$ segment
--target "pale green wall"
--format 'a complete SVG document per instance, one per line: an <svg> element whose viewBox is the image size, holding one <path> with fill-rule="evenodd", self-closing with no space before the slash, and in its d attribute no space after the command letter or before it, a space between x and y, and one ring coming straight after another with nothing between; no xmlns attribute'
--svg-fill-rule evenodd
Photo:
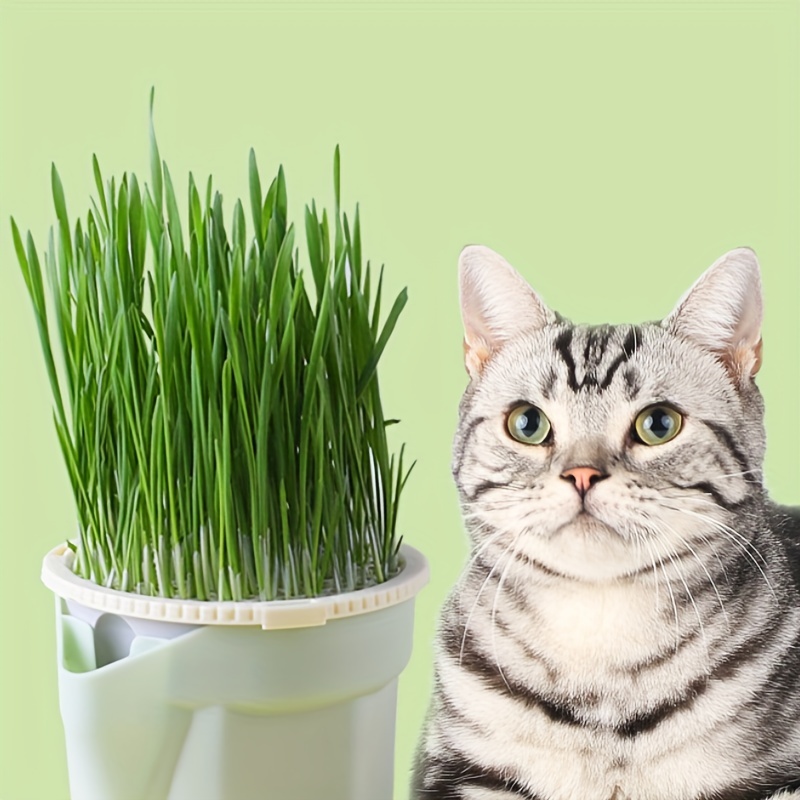
<svg viewBox="0 0 800 800"><path fill-rule="evenodd" d="M284 163L295 218L308 198L330 203L332 148L341 143L345 202L361 201L366 255L385 264L391 296L406 284L411 298L381 367L387 414L403 421L392 429L418 463L408 487L400 522L407 539L429 556L434 580L419 600L416 650L400 687L396 800L405 800L406 777L430 687L431 643L437 611L467 552L448 465L458 399L465 385L455 278L457 253L465 243L484 243L500 250L561 313L582 321L634 321L661 317L701 271L728 248L751 244L762 258L766 301L765 360L760 380L768 408L767 482L778 500L800 503L800 429L798 422L800 379L800 130L799 7L796 2L552 3L497 2L283 3L270 9L255 3L0 2L0 373L2 488L0 522L0 800L63 800L68 792L55 686L52 598L37 580L42 554L74 530L74 515L51 421L49 393L33 322L9 238L9 213L42 240L52 219L48 168L56 160L73 215L88 203L93 150L106 172L147 171L147 100L150 84L157 86L156 119L161 149L181 187L189 168L202 177L212 171L229 207L246 189L248 147L256 146L263 176Z"/></svg>

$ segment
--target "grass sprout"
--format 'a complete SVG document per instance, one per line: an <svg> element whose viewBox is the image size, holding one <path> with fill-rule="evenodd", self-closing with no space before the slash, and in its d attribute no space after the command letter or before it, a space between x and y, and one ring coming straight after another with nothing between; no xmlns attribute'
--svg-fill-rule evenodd
<svg viewBox="0 0 800 800"><path fill-rule="evenodd" d="M376 280L368 262L363 264L358 206L351 221L340 210L340 160L338 146L334 158L335 214L306 206L304 224L309 271L300 270L296 228L287 219L287 188L282 167L264 194L253 150L249 158L249 210L238 200L226 229L222 198L209 179L203 193L189 174L187 224L184 228L170 172L157 147L150 94L150 185L141 185L133 173L104 182L96 156L92 158L97 195L84 219L71 227L61 180L53 165L52 190L57 220L41 262L30 232L24 240L14 219L10 220L15 250L32 303L54 401L55 426L75 498L79 527L74 568L77 574L109 588L155 596L229 600L310 597L367 587L389 579L399 571L398 503L411 469L404 468L404 448L390 454L380 394L376 368L408 297L404 288L381 321L382 266Z"/></svg>

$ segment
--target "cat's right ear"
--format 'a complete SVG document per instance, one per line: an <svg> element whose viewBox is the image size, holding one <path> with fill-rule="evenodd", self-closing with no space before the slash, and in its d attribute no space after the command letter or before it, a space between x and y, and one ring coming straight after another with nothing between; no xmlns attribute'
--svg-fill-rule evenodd
<svg viewBox="0 0 800 800"><path fill-rule="evenodd" d="M479 376L488 360L511 338L527 330L537 329L556 321L556 314L548 308L522 277L504 258L487 247L471 245L463 248L459 260L460 302L465 333L464 344L466 370L473 380Z"/></svg>

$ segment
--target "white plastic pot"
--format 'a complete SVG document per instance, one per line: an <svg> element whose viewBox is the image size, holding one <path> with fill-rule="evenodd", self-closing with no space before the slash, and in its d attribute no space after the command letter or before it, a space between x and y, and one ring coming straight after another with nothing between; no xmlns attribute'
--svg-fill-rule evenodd
<svg viewBox="0 0 800 800"><path fill-rule="evenodd" d="M151 598L105 589L73 575L72 552L62 545L44 559L42 579L56 596L58 672L61 713L65 731L71 800L392 800L397 679L411 655L415 595L428 581L427 561L419 552L405 544L401 549L403 569L397 577L370 589L320 599L264 602L206 602Z"/></svg>

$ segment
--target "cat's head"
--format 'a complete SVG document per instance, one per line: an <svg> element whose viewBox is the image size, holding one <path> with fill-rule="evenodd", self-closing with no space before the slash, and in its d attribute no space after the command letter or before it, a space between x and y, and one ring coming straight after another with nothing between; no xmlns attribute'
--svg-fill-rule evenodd
<svg viewBox="0 0 800 800"><path fill-rule="evenodd" d="M452 468L473 539L477 546L491 538L555 572L588 579L605 579L636 572L710 538L731 536L731 521L752 496L762 496L761 469L765 446L762 400L753 379L760 365L762 304L759 266L754 252L744 247L727 253L707 270L663 321L637 325L593 326L572 324L550 309L505 259L486 247L470 246L462 252L459 265L465 360L471 381L462 401Z"/></svg>

